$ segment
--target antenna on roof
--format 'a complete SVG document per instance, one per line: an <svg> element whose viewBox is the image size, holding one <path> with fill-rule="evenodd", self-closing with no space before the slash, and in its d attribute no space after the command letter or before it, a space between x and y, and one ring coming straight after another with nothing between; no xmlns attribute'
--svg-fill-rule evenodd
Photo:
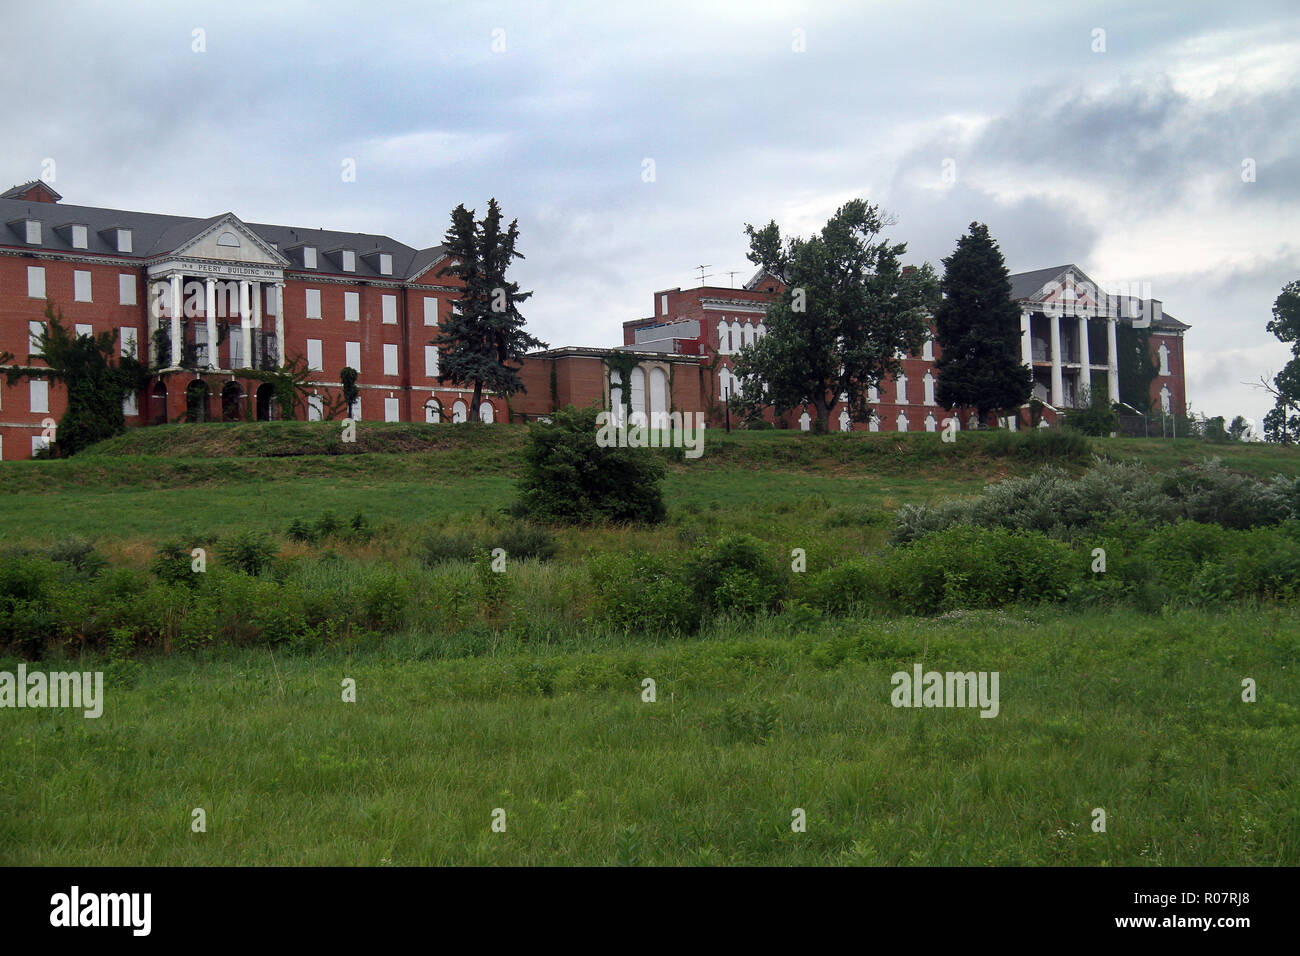
<svg viewBox="0 0 1300 956"><path fill-rule="evenodd" d="M730 270L726 273L729 277L729 282L732 288L734 288L734 275L739 274L739 270Z"/></svg>
<svg viewBox="0 0 1300 956"><path fill-rule="evenodd" d="M710 265L699 265L693 268L700 270L700 284L703 285L705 277L712 277L712 274L707 274L703 271L711 266Z"/></svg>

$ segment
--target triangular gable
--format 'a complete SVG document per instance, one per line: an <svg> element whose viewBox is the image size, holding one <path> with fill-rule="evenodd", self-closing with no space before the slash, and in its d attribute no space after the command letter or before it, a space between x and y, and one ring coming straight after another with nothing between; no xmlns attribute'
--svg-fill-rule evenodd
<svg viewBox="0 0 1300 956"><path fill-rule="evenodd" d="M289 265L289 260L233 214L228 213L193 224L189 229L166 237L174 245L169 249L163 248L155 250L172 258L178 257L213 260L237 261L244 264L283 268Z"/></svg>
<svg viewBox="0 0 1300 956"><path fill-rule="evenodd" d="M1058 310L1066 314L1104 314L1107 308L1108 295L1105 289L1075 265L1071 264L1058 270L1045 270L1042 274L1049 277L1039 284L1039 277L1035 277L1034 282L1037 287L1021 296L1021 301L1050 311Z"/></svg>

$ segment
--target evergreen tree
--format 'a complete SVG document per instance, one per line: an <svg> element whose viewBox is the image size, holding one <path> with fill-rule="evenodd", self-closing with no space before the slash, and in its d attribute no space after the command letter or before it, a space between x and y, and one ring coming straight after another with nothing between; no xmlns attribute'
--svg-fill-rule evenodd
<svg viewBox="0 0 1300 956"><path fill-rule="evenodd" d="M53 301L47 301L45 329L35 339L36 351L29 355L27 366L10 365L6 370L6 382L11 386L23 379L41 379L63 385L67 398L67 407L58 424L55 443L59 453L71 455L94 443L125 431L122 403L132 393L143 389L148 379L147 368L132 356L117 357L117 331L105 331L96 336L74 334L63 324L61 312L56 315ZM14 356L5 352L0 358L0 364L8 364ZM45 366L30 365L34 359L44 360Z"/></svg>
<svg viewBox="0 0 1300 956"><path fill-rule="evenodd" d="M884 227L893 223L881 217L877 208L857 198L839 208L820 233L807 239L793 238L783 245L775 222L759 229L746 225L751 244L750 260L782 278L787 290L771 304L764 319L766 334L737 355L732 366L745 385L735 407L747 410L772 405L780 415L805 405L813 407L817 431L827 431L830 411L845 393L853 420L864 421L871 415L865 395L885 374L896 374L901 366L896 354L916 352L924 342L927 310L937 301L938 281L929 264L904 272L899 261L907 246L878 239Z"/></svg>
<svg viewBox="0 0 1300 956"><path fill-rule="evenodd" d="M520 291L519 285L506 277L512 260L525 257L517 250L518 228L516 219L502 232L500 207L493 197L483 221L475 222L474 212L459 204L451 215L451 224L443 240L451 262L440 271L440 275L458 277L464 284L464 292L453 305L452 313L431 344L440 348L439 381L473 385L473 397L468 415L470 420L477 422L484 389L506 396L525 390L519 372L524 354L547 345L524 331L525 321L517 306L533 294Z"/></svg>
<svg viewBox="0 0 1300 956"><path fill-rule="evenodd" d="M940 287L945 298L935 311L935 339L942 352L935 364L937 376L936 401L946 408L975 408L982 428L990 412L1016 409L1028 400L1032 391L1032 373L1021 361L1020 309L1011 297L1010 277L1002 254L983 223L971 222L968 234L959 238L955 252L943 260L945 271Z"/></svg>
<svg viewBox="0 0 1300 956"><path fill-rule="evenodd" d="M1272 311L1273 317L1265 327L1281 341L1291 345L1292 357L1271 383L1265 380L1260 383L1275 398L1275 406L1264 418L1265 438L1289 444L1297 438L1300 414L1300 279L1287 284L1276 299Z"/></svg>

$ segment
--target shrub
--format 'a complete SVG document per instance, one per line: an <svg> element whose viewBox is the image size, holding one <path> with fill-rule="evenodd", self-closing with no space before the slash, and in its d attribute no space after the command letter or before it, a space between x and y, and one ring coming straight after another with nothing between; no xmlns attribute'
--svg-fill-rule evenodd
<svg viewBox="0 0 1300 956"><path fill-rule="evenodd" d="M686 578L692 583L696 600L705 608L717 611L753 612L776 607L784 595L786 581L778 572L763 543L749 534L726 534L712 545L697 549L686 562Z"/></svg>
<svg viewBox="0 0 1300 956"><path fill-rule="evenodd" d="M51 560L68 565L77 571L91 577L99 573L107 564L107 560L95 550L94 545L86 539L74 536L60 541L51 546L48 553Z"/></svg>
<svg viewBox="0 0 1300 956"><path fill-rule="evenodd" d="M681 570L670 561L658 555L640 554L606 554L593 557L587 567L596 592L595 599L596 619L616 631L674 635L694 632L700 625L700 609L691 590L682 579Z"/></svg>
<svg viewBox="0 0 1300 956"><path fill-rule="evenodd" d="M557 542L554 533L543 527L522 522L517 522L498 534L493 543L492 548L502 548L511 559L521 560L533 558L542 561L547 561L554 557L557 550Z"/></svg>
<svg viewBox="0 0 1300 956"><path fill-rule="evenodd" d="M602 447L598 442L597 408L577 410L570 406L553 414L551 423L531 425L519 498L511 510L517 516L548 522L582 524L603 521L656 523L662 521L666 513L660 486L666 468L654 450L643 448Z"/></svg>
<svg viewBox="0 0 1300 956"><path fill-rule="evenodd" d="M262 532L246 531L237 534L232 538L221 543L218 548L218 553L224 562L247 575L256 576L271 568L279 550L269 536Z"/></svg>
<svg viewBox="0 0 1300 956"><path fill-rule="evenodd" d="M836 614L845 614L858 609L878 608L888 604L888 570L881 561L862 558L852 558L819 572L806 575L800 583L803 598L814 607Z"/></svg>
<svg viewBox="0 0 1300 956"><path fill-rule="evenodd" d="M430 567L449 561L469 561L480 548L479 539L472 533L465 530L451 534L438 533L425 538L420 547L419 556L422 563Z"/></svg>
<svg viewBox="0 0 1300 956"><path fill-rule="evenodd" d="M190 548L176 542L167 542L160 546L150 561L149 569L160 581L171 584L180 584L192 586L198 583L199 576L193 571L193 560Z"/></svg>

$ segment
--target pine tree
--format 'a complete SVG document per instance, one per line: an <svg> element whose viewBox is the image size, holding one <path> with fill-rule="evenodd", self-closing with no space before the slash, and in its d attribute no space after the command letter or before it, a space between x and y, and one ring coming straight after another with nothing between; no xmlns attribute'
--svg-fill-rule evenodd
<svg viewBox="0 0 1300 956"><path fill-rule="evenodd" d="M935 364L937 375L936 400L945 408L976 408L981 428L991 412L1017 408L1028 400L1032 391L1032 373L1020 360L1020 310L1012 298L1009 273L999 248L983 223L971 222L968 234L959 238L955 252L943 260L946 272L940 284L944 299L935 312L935 339L942 352Z"/></svg>
<svg viewBox="0 0 1300 956"><path fill-rule="evenodd" d="M440 348L439 381L473 385L473 396L468 419L477 422L484 389L506 396L526 390L518 373L524 354L547 345L524 331L525 321L517 306L533 294L520 291L518 283L505 277L513 259L525 257L517 250L518 226L514 219L502 233L500 207L492 198L485 218L476 224L473 211L459 204L451 215L451 224L443 241L450 261L439 274L460 278L465 291L453 305L451 317L441 326L438 337L430 343Z"/></svg>

